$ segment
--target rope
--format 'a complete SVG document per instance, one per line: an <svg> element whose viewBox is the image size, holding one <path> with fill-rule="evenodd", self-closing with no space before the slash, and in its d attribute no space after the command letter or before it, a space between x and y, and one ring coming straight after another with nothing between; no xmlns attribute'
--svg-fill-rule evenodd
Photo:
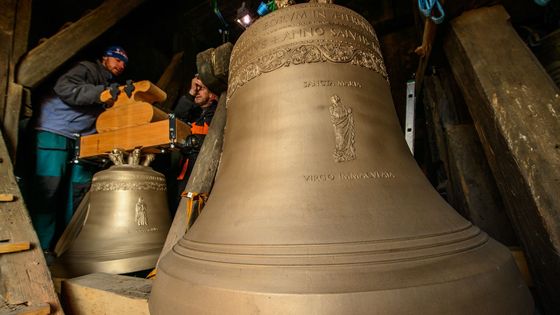
<svg viewBox="0 0 560 315"><path fill-rule="evenodd" d="M429 18L436 24L440 24L444 21L445 13L442 4L437 0L418 0L418 4L420 12L427 18ZM436 15L436 10L438 14Z"/></svg>

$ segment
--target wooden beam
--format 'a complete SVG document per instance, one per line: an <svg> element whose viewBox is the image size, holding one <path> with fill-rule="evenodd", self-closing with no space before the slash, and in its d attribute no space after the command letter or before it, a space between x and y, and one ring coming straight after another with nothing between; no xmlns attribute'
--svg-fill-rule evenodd
<svg viewBox="0 0 560 315"><path fill-rule="evenodd" d="M118 148L126 151L141 147L146 149L153 148L168 147L173 142L173 144L180 139L185 139L190 133L190 127L185 123L179 120L175 120L175 126L170 126L170 122L168 119L137 126L129 127L111 131L84 136L80 138L80 150L79 157L82 158L104 155L108 153L115 148ZM170 139L170 127L174 127L176 139Z"/></svg>
<svg viewBox="0 0 560 315"><path fill-rule="evenodd" d="M126 1L116 0L105 0L100 6L38 46L34 48L25 56L17 70L17 82L22 85L31 88L35 87L84 47L106 31L121 19L143 2L145 0L130 0Z"/></svg>
<svg viewBox="0 0 560 315"><path fill-rule="evenodd" d="M179 52L174 55L170 63L158 81L156 85L158 86L167 93L167 98L165 101L158 105L158 107L169 112L172 111L173 107L182 91L185 89L187 84L190 84L190 82L185 82L184 77L183 61L184 52Z"/></svg>
<svg viewBox="0 0 560 315"><path fill-rule="evenodd" d="M0 43L3 43L0 46L0 122L4 122L4 111L6 102L9 78L9 73L13 40L13 33L16 16L17 0L0 1L0 10L3 14L0 14Z"/></svg>
<svg viewBox="0 0 560 315"><path fill-rule="evenodd" d="M518 245L511 223L505 211L504 205L489 167L477 134L468 114L463 114L461 106L465 106L461 96L452 93L452 84L444 84L454 79L447 76L443 68L436 74L426 77L424 81L424 105L426 109L426 124L433 129L436 147L430 149L436 151L440 161L444 163L447 182L446 189L449 203L460 213L495 239L508 246Z"/></svg>
<svg viewBox="0 0 560 315"><path fill-rule="evenodd" d="M226 92L223 92L219 99L217 108L209 128L209 131L205 138L196 162L185 189L186 192L209 193L211 189L221 156L223 140L223 136L226 119ZM186 233L188 227L186 213L186 200L183 198L180 203L169 231L163 248L159 258L158 263Z"/></svg>
<svg viewBox="0 0 560 315"><path fill-rule="evenodd" d="M0 136L0 191L15 195L16 199L12 202L0 202L0 239L8 239L14 242L27 241L31 242L32 246L30 250L14 253L0 255L0 294L10 306L24 304L32 306L48 303L53 314L63 314L59 301L54 288L38 238L33 228L14 175L12 166L2 136Z"/></svg>
<svg viewBox="0 0 560 315"><path fill-rule="evenodd" d="M469 108L486 155L514 226L526 253L538 294L547 313L560 315L560 302L557 291L560 286L560 195L560 143L558 139L560 132L560 99L558 89L527 46L520 38L510 23L508 14L501 5L466 12L452 21L450 31L444 42L444 49Z"/></svg>
<svg viewBox="0 0 560 315"><path fill-rule="evenodd" d="M99 314L126 314L149 315L148 304L148 298L151 291L152 281L141 278L118 275L114 275L99 273L95 273L63 281L61 288L61 294L65 304L65 308L68 313L76 315Z"/></svg>

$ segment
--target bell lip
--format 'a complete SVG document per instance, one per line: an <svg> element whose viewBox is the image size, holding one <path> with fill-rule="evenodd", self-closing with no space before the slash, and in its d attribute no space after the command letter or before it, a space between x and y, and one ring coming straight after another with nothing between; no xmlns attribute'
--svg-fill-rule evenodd
<svg viewBox="0 0 560 315"><path fill-rule="evenodd" d="M248 309L247 300L259 306L265 313L274 310L273 304L288 305L292 308L305 310L302 314L316 313L321 310L333 313L370 314L372 309L383 310L381 314L409 314L411 310L404 312L400 307L404 301L414 301L415 314L448 314L452 313L473 314L474 309L479 314L530 314L534 307L532 298L522 279L509 250L490 238L482 247L462 253L441 257L431 257L418 262L407 262L372 264L316 266L261 266L222 264L206 261L190 261L171 252L160 261L149 301L151 314L175 314L168 308L171 304L183 311L198 308L187 301L175 301L174 296L203 297L207 304L205 311L219 313L227 308L243 310ZM440 312L429 311L433 305L441 304ZM181 270L171 268L178 263ZM463 311L462 305L467 306L468 312ZM175 294L167 293L170 287ZM333 309L324 309L325 304ZM224 303L230 304L222 309ZM396 303L386 301L401 301Z"/></svg>
<svg viewBox="0 0 560 315"><path fill-rule="evenodd" d="M89 274L94 273L123 274L147 270L154 268L159 257L160 250L159 247L157 251L139 256L117 259L101 260L79 261L65 262L64 259L57 259L49 268L53 276L60 278L72 278Z"/></svg>

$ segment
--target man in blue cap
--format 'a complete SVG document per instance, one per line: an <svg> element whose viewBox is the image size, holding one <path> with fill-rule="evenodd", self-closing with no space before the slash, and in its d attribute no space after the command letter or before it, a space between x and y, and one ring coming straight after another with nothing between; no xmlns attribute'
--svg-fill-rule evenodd
<svg viewBox="0 0 560 315"><path fill-rule="evenodd" d="M117 76L121 75L126 67L129 58L121 46L111 46L105 50L101 59L95 62L83 61L78 63L58 79L52 91L42 100L34 122L36 148L35 146L36 159L34 176L31 180L27 200L31 218L43 249L48 250L53 247L55 237L69 222L77 206L89 188L95 168L79 163L69 163L74 156L75 143L79 136L96 133L95 121L107 106L100 101L100 94L108 88L116 90L116 85L111 85Z"/></svg>

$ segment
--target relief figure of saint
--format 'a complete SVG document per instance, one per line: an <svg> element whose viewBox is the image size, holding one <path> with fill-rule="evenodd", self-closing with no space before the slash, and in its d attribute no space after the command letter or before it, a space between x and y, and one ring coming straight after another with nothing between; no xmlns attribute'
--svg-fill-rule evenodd
<svg viewBox="0 0 560 315"><path fill-rule="evenodd" d="M135 216L136 222L138 226L147 226L148 224L147 211L147 207L145 203L144 202L142 197L139 197L137 204L136 202L135 211Z"/></svg>
<svg viewBox="0 0 560 315"><path fill-rule="evenodd" d="M351 108L341 103L341 98L337 95L333 95L331 98L331 104L329 108L332 123L334 128L335 140L335 150L333 154L334 160L337 162L342 162L356 159L355 142L355 130L353 114Z"/></svg>

